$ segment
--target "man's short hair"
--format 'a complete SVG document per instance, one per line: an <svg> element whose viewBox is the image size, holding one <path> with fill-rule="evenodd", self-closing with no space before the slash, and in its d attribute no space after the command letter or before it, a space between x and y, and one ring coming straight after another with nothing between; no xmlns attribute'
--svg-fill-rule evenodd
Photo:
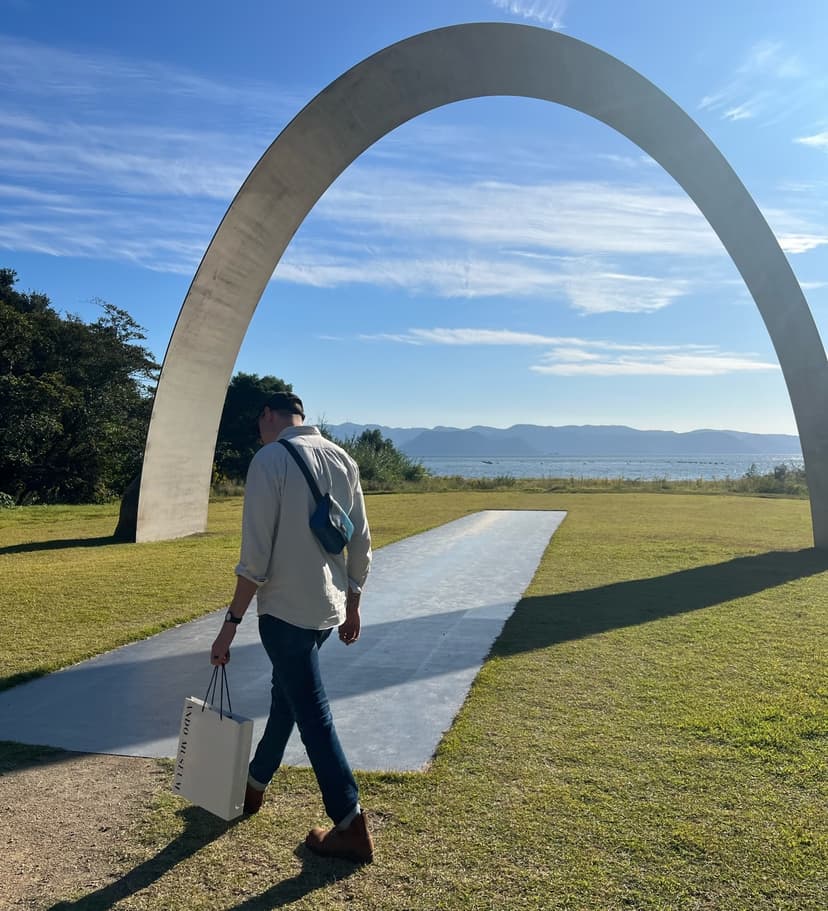
<svg viewBox="0 0 828 911"><path fill-rule="evenodd" d="M304 420L305 416L303 404L300 398L292 393L288 392L277 392L269 397L264 403L262 407L268 407L272 411L290 414L299 414Z"/></svg>

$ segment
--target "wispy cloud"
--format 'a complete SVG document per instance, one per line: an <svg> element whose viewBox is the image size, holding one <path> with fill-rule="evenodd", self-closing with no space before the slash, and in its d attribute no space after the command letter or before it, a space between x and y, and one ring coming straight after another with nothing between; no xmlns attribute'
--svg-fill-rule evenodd
<svg viewBox="0 0 828 911"><path fill-rule="evenodd" d="M581 312L645 312L661 309L692 290L690 281L664 276L664 261L649 274L638 262L633 270L622 263L629 256L657 259L672 254L694 260L699 257L725 257L720 243L691 201L680 194L632 185L619 185L598 181L519 184L503 181L453 182L446 179L365 166L350 172L322 198L312 216L318 234L312 242L301 241L291 248L276 273L276 279L331 287L341 283L366 283L447 297L529 296L559 298ZM331 238L359 240L363 248L335 256L325 244Z"/></svg>
<svg viewBox="0 0 828 911"><path fill-rule="evenodd" d="M754 355L722 351L717 346L693 344L679 345L631 344L595 339L550 336L504 329L458 328L414 328L402 333L363 335L361 340L399 343L413 345L540 347L548 349L540 356L540 362L529 365L528 369L539 374L563 376L708 376L747 372L760 372L778 370L778 364L760 360Z"/></svg>
<svg viewBox="0 0 828 911"><path fill-rule="evenodd" d="M625 312L649 312L661 309L669 305L676 299L686 294L691 284L686 281L671 281L662 277L645 276L596 271L580 271L570 275L565 283L565 288L571 304L575 309L588 313Z"/></svg>
<svg viewBox="0 0 828 911"><path fill-rule="evenodd" d="M793 255L807 253L819 247L828 245L828 234L819 235L809 234L787 234L778 236L780 245L785 252Z"/></svg>
<svg viewBox="0 0 828 911"><path fill-rule="evenodd" d="M71 195L48 192L32 188L0 183L0 197L18 201L22 200L35 202L57 206L71 204L76 198Z"/></svg>
<svg viewBox="0 0 828 911"><path fill-rule="evenodd" d="M448 298L520 297L564 302L581 313L654 312L697 290L700 267L727 261L722 246L693 203L656 170L639 179L634 169L647 158L607 153L603 162L625 173L623 181L563 179L561 155L551 155L546 138L509 152L487 139L484 128L425 122L393 135L346 171L318 203L277 269L275 280L322 287L362 284ZM0 36L0 91L0 186L0 249L129 261L154 270L192 274L229 202L276 131L280 114L294 112L290 96L264 84L219 85L190 72L148 62L85 56ZM788 252L804 252L826 243L825 232L782 213L774 220ZM537 4L540 13L563 15L563 4Z"/></svg>
<svg viewBox="0 0 828 911"><path fill-rule="evenodd" d="M211 109L242 107L243 116L261 118L268 113L287 114L306 98L293 92L286 92L266 83L249 81L236 83L213 80L189 70L142 59L133 60L112 55L84 55L12 36L0 34L0 85L13 89L19 99L38 98L57 110L70 101L75 112L109 115L129 106L131 120L153 121L153 101L162 102L168 112L172 108L185 112L190 107L209 103Z"/></svg>
<svg viewBox="0 0 828 911"><path fill-rule="evenodd" d="M723 114L724 118L731 121L737 121L755 118L761 110L762 96L760 95L734 107L726 109Z"/></svg>
<svg viewBox="0 0 828 911"><path fill-rule="evenodd" d="M67 124L55 124L49 135L36 139L0 136L0 163L5 174L19 179L22 188L26 181L53 186L73 186L76 192L94 190L97 194L107 191L130 194L137 197L181 196L206 197L229 201L246 175L256 153L249 143L237 143L219 134L188 132L178 129L126 129L119 127L91 127L83 129ZM184 158L180 151L185 148L190 150Z"/></svg>
<svg viewBox="0 0 828 911"><path fill-rule="evenodd" d="M459 242L511 248L520 247L543 252L700 255L722 253L722 245L690 199L678 192L652 190L648 185L620 184L601 181L563 181L525 184L503 181L480 181L466 184L411 174L364 167L349 174L323 197L316 209L318 217L381 236L421 234Z"/></svg>
<svg viewBox="0 0 828 911"><path fill-rule="evenodd" d="M161 219L157 220L155 234L151 229L151 225L146 219L143 231L136 233L124 222L131 221L128 215L113 218L103 211L99 219L92 211L88 221L101 221L112 230L108 243L97 224L93 231L79 222L77 212L72 211L60 221L49 224L16 220L13 227L0 223L0 249L21 250L49 255L129 262L156 271L191 275L206 245L204 237L196 236L189 229L172 238L165 229L165 222ZM209 229L205 237L209 241Z"/></svg>
<svg viewBox="0 0 828 911"><path fill-rule="evenodd" d="M828 151L828 130L827 130L808 136L800 137L794 140L796 143L819 149L823 149Z"/></svg>
<svg viewBox="0 0 828 911"><path fill-rule="evenodd" d="M494 6L513 15L519 16L526 20L536 21L555 29L564 29L563 17L567 7L567 0L491 0Z"/></svg>
<svg viewBox="0 0 828 911"><path fill-rule="evenodd" d="M404 333L392 334L366 334L359 336L363 340L390 340L420 345L427 344L458 346L477 346L548 347L553 346L593 348L605 351L670 352L681 350L706 350L707 346L695 345L672 345L634 344L577 337L565 337L523 332L505 329L465 328L411 328Z"/></svg>
<svg viewBox="0 0 828 911"><path fill-rule="evenodd" d="M779 370L778 364L760 361L753 357L712 350L706 353L688 353L668 354L645 357L620 356L613 358L596 357L578 349L563 352L559 351L550 353L544 363L533 365L530 369L535 373L560 376L674 376L691 377L714 376L746 372L761 372Z"/></svg>
<svg viewBox="0 0 828 911"><path fill-rule="evenodd" d="M519 184L505 181L453 182L446 178L366 165L352 169L323 197L309 219L315 230L310 238L297 238L276 273L275 279L330 288L342 284L367 284L447 297L511 296L561 299L582 313L657 311L711 282L699 276L699 264L727 263L721 243L688 197L645 185L576 181ZM770 213L788 253L804 252L823 244L825 232L781 209ZM684 262L669 274L665 259L677 256ZM336 243L345 241L348 247L336 250Z"/></svg>
<svg viewBox="0 0 828 911"><path fill-rule="evenodd" d="M663 308L692 290L692 282L685 280L609 271L595 259L533 258L516 253L502 253L494 258L471 256L456 258L425 256L391 258L380 255L366 255L351 258L313 255L306 252L289 252L273 277L277 280L320 287L361 284L403 290L411 294L429 294L445 298L527 297L538 298L559 298L581 313L649 312Z"/></svg>
<svg viewBox="0 0 828 911"><path fill-rule="evenodd" d="M800 78L806 75L806 70L801 60L794 54L788 52L782 43L768 40L755 43L739 68L739 73L749 77L758 73L770 75L778 79Z"/></svg>
<svg viewBox="0 0 828 911"><path fill-rule="evenodd" d="M828 230L824 227L818 227L805 218L789 211L768 207L762 211L773 230L783 250L792 255L807 253L820 247L828 245Z"/></svg>
<svg viewBox="0 0 828 911"><path fill-rule="evenodd" d="M650 156L645 154L637 155L622 155L615 153L599 153L594 156L599 161L608 163L626 171L637 170L645 167L649 168L658 167L657 163Z"/></svg>
<svg viewBox="0 0 828 911"><path fill-rule="evenodd" d="M288 116L300 106L298 97L261 83L219 83L189 71L148 61L78 54L0 34L0 172L5 180L0 188L0 248L62 256L90 257L133 262L153 270L192 273L223 213L247 173Z"/></svg>
<svg viewBox="0 0 828 911"><path fill-rule="evenodd" d="M799 56L787 50L783 43L764 40L754 44L731 76L724 85L703 97L699 104L700 109L716 113L723 119L732 121L759 120L766 122L777 122L803 105L814 92L814 80L807 78L807 68Z"/></svg>

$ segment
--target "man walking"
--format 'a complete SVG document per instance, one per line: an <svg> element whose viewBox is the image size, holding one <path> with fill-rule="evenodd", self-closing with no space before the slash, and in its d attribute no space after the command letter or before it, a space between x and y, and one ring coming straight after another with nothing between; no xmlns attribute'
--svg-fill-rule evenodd
<svg viewBox="0 0 828 911"><path fill-rule="evenodd" d="M312 828L305 844L318 854L369 863L373 858L373 844L359 800L358 788L338 738L320 673L318 651L335 627L346 646L356 642L360 633L360 594L371 564L371 543L357 465L342 448L324 438L316 427L304 426L303 402L291 393L275 393L265 403L257 421L262 446L250 463L245 490L240 561L236 568L236 588L223 625L210 653L212 665L226 664L238 624L256 594L261 639L273 666L271 706L266 728L250 764L244 809L250 814L260 810L266 788L281 763L288 739L296 723L316 776L326 810L334 825L331 829ZM346 552L331 554L324 549L309 527L309 517L316 504L308 483L288 450L278 440L287 440L303 460L322 493L328 492L348 513L354 527Z"/></svg>

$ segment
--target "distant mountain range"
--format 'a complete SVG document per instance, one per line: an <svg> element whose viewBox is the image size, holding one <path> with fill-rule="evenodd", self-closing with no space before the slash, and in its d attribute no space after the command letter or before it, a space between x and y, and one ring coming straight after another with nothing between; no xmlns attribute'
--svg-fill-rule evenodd
<svg viewBox="0 0 828 911"><path fill-rule="evenodd" d="M366 429L378 429L400 449L412 458L525 458L551 456L655 456L800 453L799 437L786 434L758 434L727 430L701 429L683 433L653 430L639 430L625 426L601 425L544 426L521 424L504 429L476 425L466 429L439 426L434 428L396 428L373 424L365 425L346 423L328 427L333 435L343 440L362 433Z"/></svg>

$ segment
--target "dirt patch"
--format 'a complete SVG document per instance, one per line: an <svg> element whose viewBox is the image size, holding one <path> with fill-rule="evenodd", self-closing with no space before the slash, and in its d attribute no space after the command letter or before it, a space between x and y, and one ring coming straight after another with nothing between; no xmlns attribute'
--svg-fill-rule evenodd
<svg viewBox="0 0 828 911"><path fill-rule="evenodd" d="M168 786L169 773L156 760L106 755L93 755L50 751L47 755L34 756L0 772L0 909L46 909L67 896L88 894L119 879L130 862L122 847L125 835L148 810L159 791Z"/></svg>

